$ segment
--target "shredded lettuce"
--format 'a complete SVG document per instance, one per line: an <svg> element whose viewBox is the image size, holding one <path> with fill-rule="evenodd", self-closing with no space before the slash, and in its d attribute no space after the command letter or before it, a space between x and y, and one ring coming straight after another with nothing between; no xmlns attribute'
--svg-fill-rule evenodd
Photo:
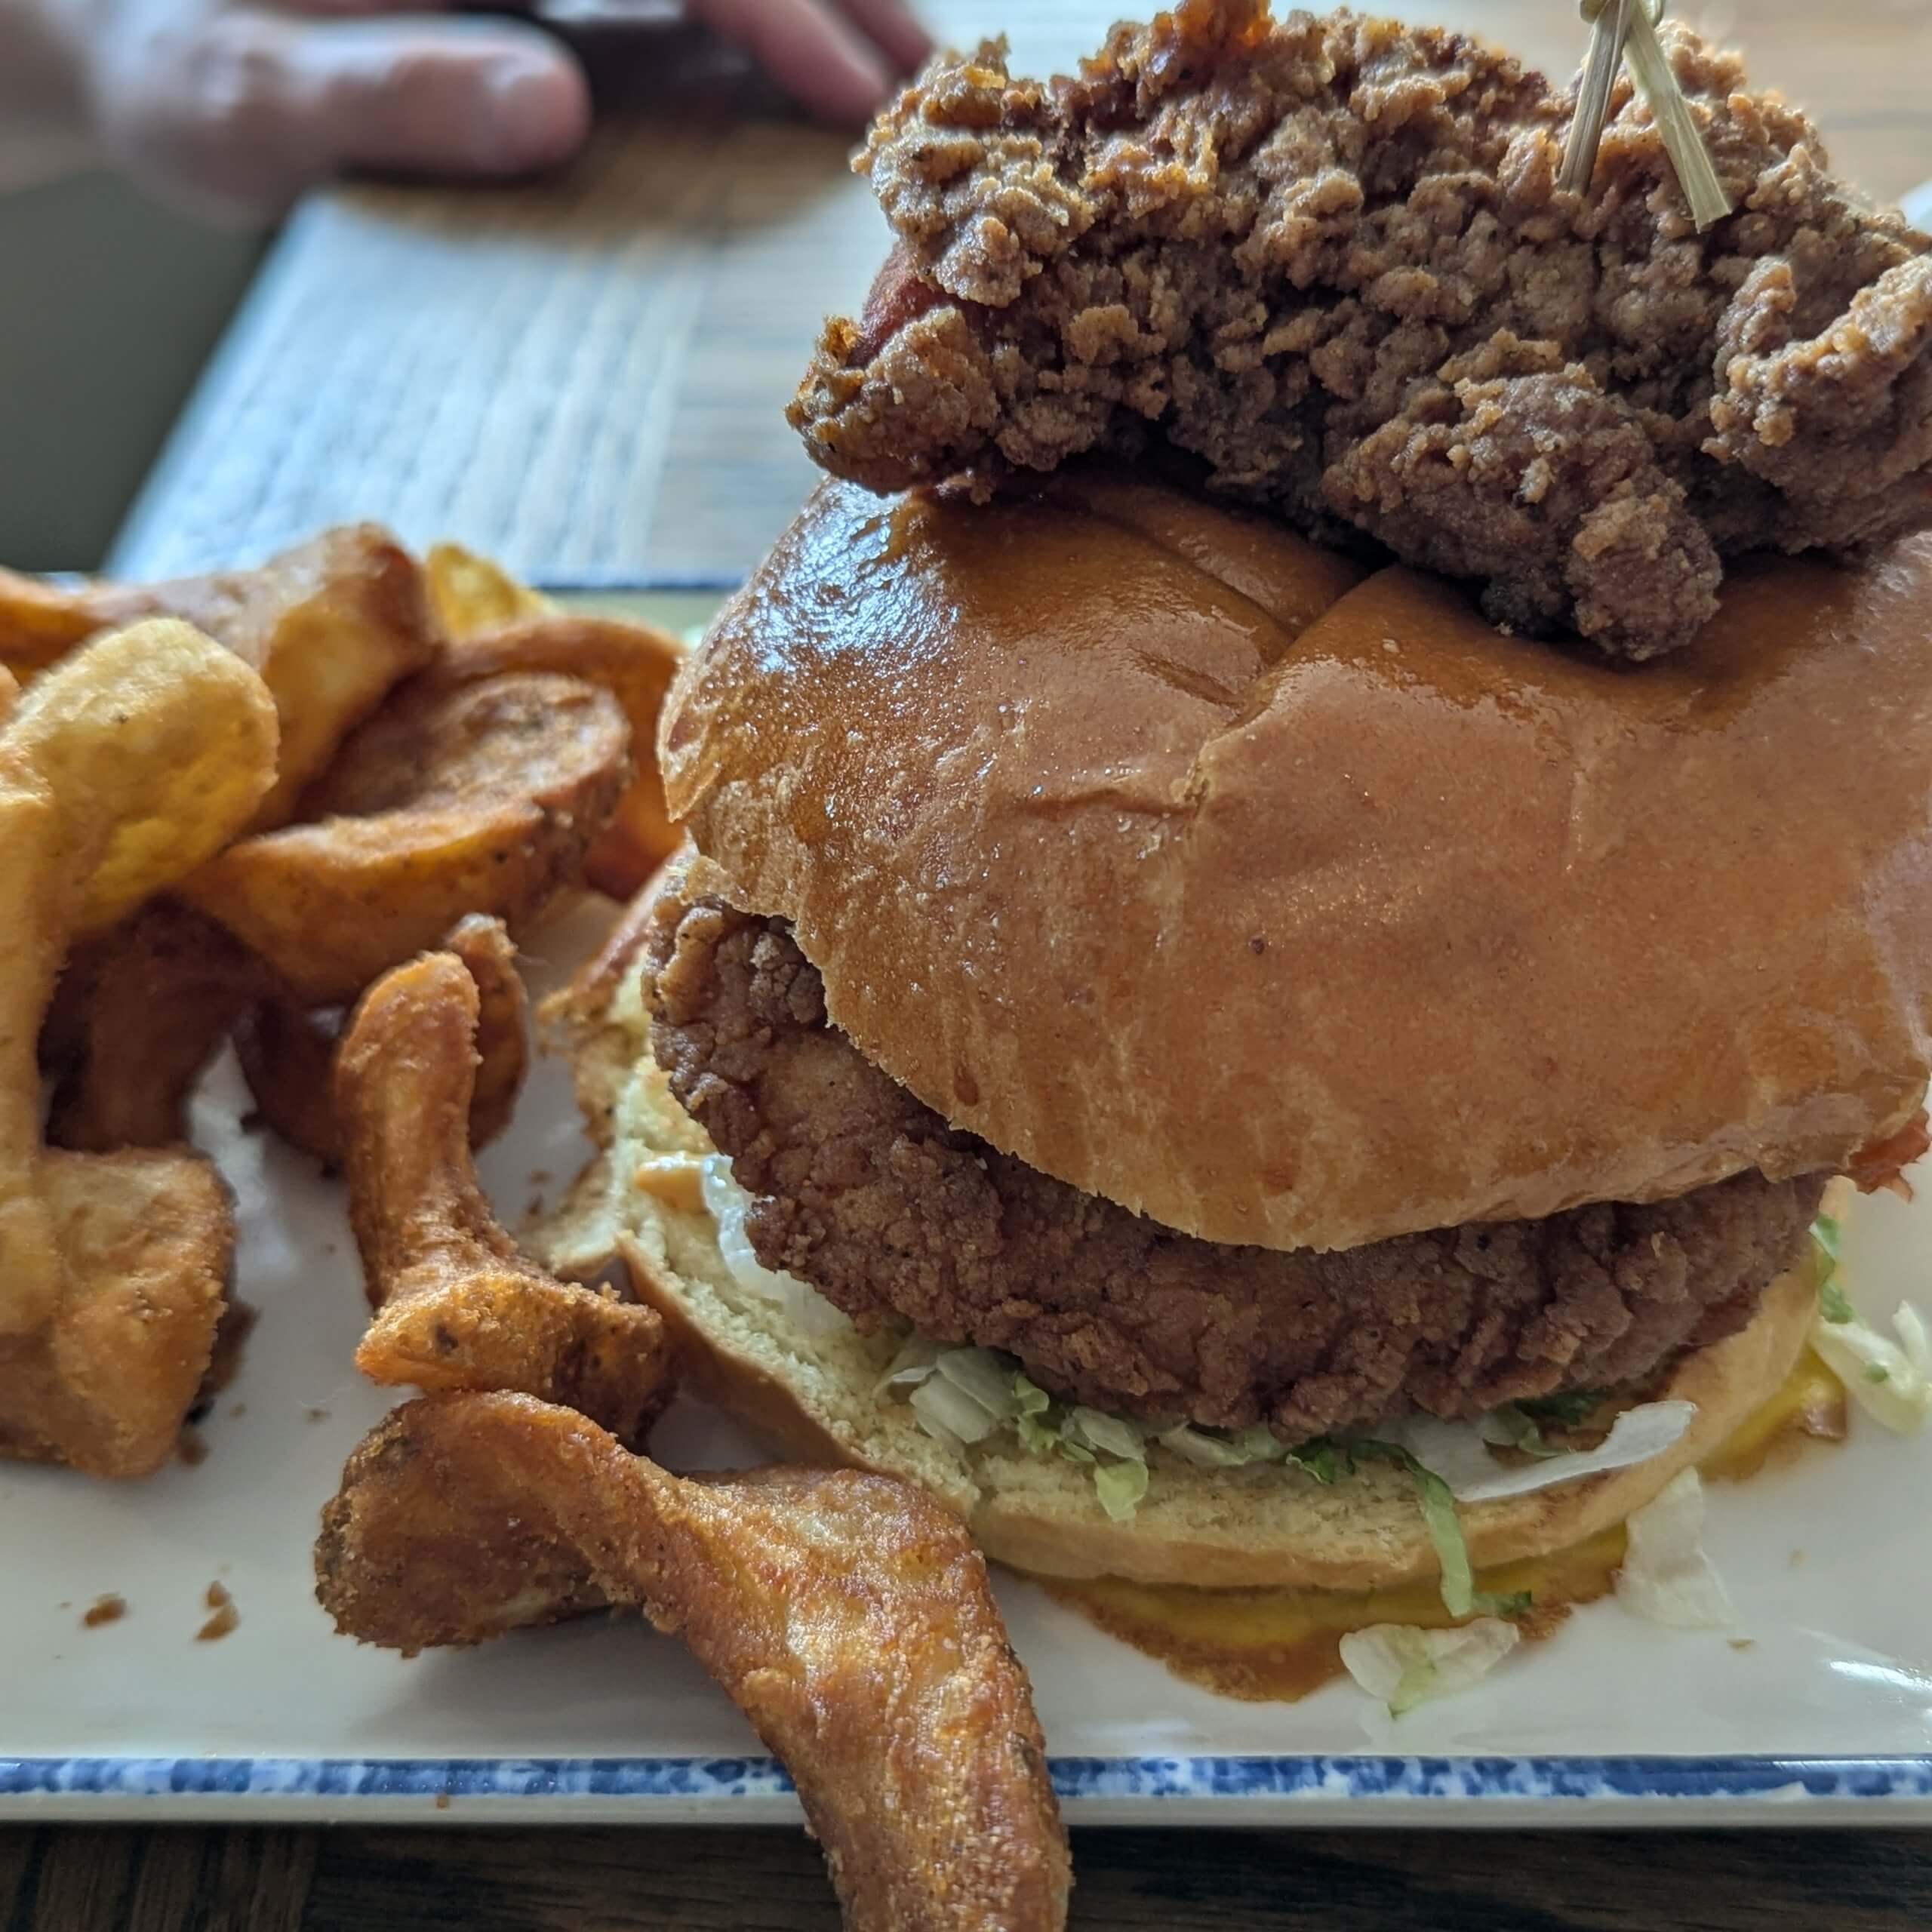
<svg viewBox="0 0 1932 1932"><path fill-rule="evenodd" d="M1932 1411L1932 1352L1922 1318L1910 1303L1902 1303L1893 1316L1895 1340L1853 1313L1848 1319L1835 1318L1822 1304L1810 1335L1813 1346L1860 1406L1882 1425L1900 1433L1916 1433Z"/></svg>
<svg viewBox="0 0 1932 1932"><path fill-rule="evenodd" d="M1700 1544L1704 1501L1700 1478L1694 1468L1681 1471L1651 1502L1632 1514L1628 1523L1628 1549L1615 1585L1617 1600L1635 1615L1674 1627L1690 1629L1725 1628L1737 1623L1736 1613L1720 1576Z"/></svg>
<svg viewBox="0 0 1932 1932"><path fill-rule="evenodd" d="M1327 1438L1316 1438L1287 1450L1285 1460L1297 1466L1324 1485L1333 1485L1340 1472L1343 1457L1337 1444Z"/></svg>
<svg viewBox="0 0 1932 1932"><path fill-rule="evenodd" d="M1181 1424L1158 1433L1155 1439L1161 1446L1187 1461L1206 1467L1231 1468L1242 1466L1261 1458L1237 1440L1220 1437L1189 1424Z"/></svg>
<svg viewBox="0 0 1932 1932"><path fill-rule="evenodd" d="M991 1349L981 1347L956 1347L943 1350L936 1361L937 1374L980 1406L996 1421L1011 1420L1022 1412L1011 1367Z"/></svg>
<svg viewBox="0 0 1932 1932"><path fill-rule="evenodd" d="M1351 1462L1384 1460L1407 1471L1414 1480L1426 1528L1439 1563L1441 1601L1451 1615L1462 1619L1475 1614L1511 1616L1520 1614L1529 1604L1527 1592L1503 1596L1476 1591L1467 1546L1450 1486L1401 1444L1368 1438L1349 1442L1346 1452Z"/></svg>
<svg viewBox="0 0 1932 1932"><path fill-rule="evenodd" d="M1422 1703L1466 1690L1484 1678L1520 1641L1521 1632L1512 1623L1484 1617L1444 1630L1383 1623L1350 1632L1341 1638L1338 1650L1344 1667L1361 1689L1385 1703L1392 1716L1398 1717Z"/></svg>
<svg viewBox="0 0 1932 1932"><path fill-rule="evenodd" d="M1493 1446L1506 1447L1536 1458L1554 1457L1564 1452L1546 1444L1539 1424L1518 1404L1504 1403L1478 1420L1477 1432L1483 1441Z"/></svg>
<svg viewBox="0 0 1932 1932"><path fill-rule="evenodd" d="M1820 1214L1814 1222L1810 1231L1813 1239L1829 1262L1835 1263L1840 1255L1841 1226L1835 1217Z"/></svg>
<svg viewBox="0 0 1932 1932"><path fill-rule="evenodd" d="M1838 1278L1841 1232L1835 1219L1822 1215L1812 1224L1811 1235L1823 1258L1818 1313L1811 1330L1811 1344L1860 1406L1882 1425L1900 1433L1917 1433L1932 1411L1932 1345L1924 1319L1912 1303L1901 1303L1893 1315L1894 1340L1861 1318Z"/></svg>
<svg viewBox="0 0 1932 1932"><path fill-rule="evenodd" d="M1126 1420L1087 1406L1076 1406L1072 1410L1063 1429L1066 1437L1097 1451L1103 1451L1121 1460L1144 1464L1145 1447L1143 1434L1137 1426Z"/></svg>
<svg viewBox="0 0 1932 1932"><path fill-rule="evenodd" d="M1667 1441L1627 1441L1631 1432L1643 1437L1645 1411L1630 1411L1598 1451L1574 1453L1548 1450L1527 1417L1505 1417L1506 1438L1540 1457L1527 1468L1500 1466L1473 1432L1453 1424L1432 1424L1444 1436L1422 1441L1318 1438L1291 1446L1260 1425L1224 1432L1183 1423L1158 1431L1089 1406L1058 1404L1008 1357L984 1348L937 1348L911 1341L903 1346L877 1386L881 1395L910 1388L910 1404L921 1426L958 1453L1008 1427L1028 1454L1067 1461L1091 1469L1097 1500L1115 1521L1131 1516L1149 1488L1149 1442L1197 1466L1232 1469L1259 1463L1293 1466L1320 1484L1331 1485L1363 1461L1386 1460L1409 1473L1441 1574L1442 1601L1454 1616L1520 1614L1529 1603L1527 1593L1503 1597L1477 1592L1456 1502L1487 1494L1484 1484L1501 1484L1500 1494L1514 1494L1654 1454ZM1687 1420L1691 1404L1646 1404L1648 1411L1681 1410ZM1684 1423L1676 1420L1661 1433L1673 1441ZM1472 1472L1465 1464L1472 1454L1481 1466Z"/></svg>
<svg viewBox="0 0 1932 1932"><path fill-rule="evenodd" d="M1600 1389L1583 1389L1555 1393L1546 1397L1524 1400L1515 1406L1534 1423L1567 1429L1577 1427L1603 1400L1605 1392Z"/></svg>
<svg viewBox="0 0 1932 1932"><path fill-rule="evenodd" d="M1148 1487L1144 1432L1131 1421L1080 1405L1063 1410L1008 1357L986 1348L916 1346L909 1341L876 1387L881 1395L911 1385L910 1405L921 1427L957 1453L1010 1426L1026 1451L1038 1457L1057 1457L1091 1469L1097 1500L1110 1518L1120 1521L1131 1515Z"/></svg>
<svg viewBox="0 0 1932 1932"><path fill-rule="evenodd" d="M923 1427L956 1453L968 1444L983 1441L999 1426L1001 1419L984 1407L970 1394L944 1377L935 1374L913 1389L909 1401L913 1413Z"/></svg>
<svg viewBox="0 0 1932 1932"><path fill-rule="evenodd" d="M1507 1465L1499 1462L1467 1427L1419 1414L1405 1418L1395 1432L1396 1439L1422 1463L1445 1480L1459 1503L1481 1503L1536 1492L1595 1474L1642 1463L1669 1450L1681 1438L1697 1414L1697 1404L1681 1399L1637 1404L1619 1414L1604 1440L1592 1449L1549 1452L1527 1464Z"/></svg>
<svg viewBox="0 0 1932 1932"><path fill-rule="evenodd" d="M901 1346L872 1389L875 1398L901 1389L909 1389L926 1380L934 1371L945 1345L929 1340L914 1332Z"/></svg>
<svg viewBox="0 0 1932 1932"><path fill-rule="evenodd" d="M1108 1465L1097 1465L1092 1476L1096 1494L1101 1506L1110 1518L1118 1521L1131 1517L1146 1492L1150 1475L1145 1460L1122 1460Z"/></svg>

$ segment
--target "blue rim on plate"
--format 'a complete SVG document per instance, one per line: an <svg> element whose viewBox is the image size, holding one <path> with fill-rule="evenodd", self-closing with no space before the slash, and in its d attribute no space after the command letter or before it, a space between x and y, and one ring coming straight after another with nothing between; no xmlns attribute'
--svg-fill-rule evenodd
<svg viewBox="0 0 1932 1932"><path fill-rule="evenodd" d="M1049 1760L1054 1787L1063 1801L1312 1797L1361 1800L1423 1798L1505 1801L1672 1799L1759 1801L1783 1796L1844 1800L1932 1798L1932 1757L1431 1756L1250 1755L1127 1758L1058 1757ZM481 1798L688 1799L784 1798L793 1792L791 1780L774 1758L673 1757L498 1759L66 1757L0 1758L0 1795L366 1798L448 1795Z"/></svg>

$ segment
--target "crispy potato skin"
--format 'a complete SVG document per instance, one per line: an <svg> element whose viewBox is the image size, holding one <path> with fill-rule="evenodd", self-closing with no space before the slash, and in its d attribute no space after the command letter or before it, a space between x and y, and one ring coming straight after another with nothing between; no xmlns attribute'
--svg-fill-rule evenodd
<svg viewBox="0 0 1932 1932"><path fill-rule="evenodd" d="M78 1003L78 1031L49 1113L46 1136L52 1146L100 1152L186 1142L187 1106L195 1085L231 1024L257 1002L275 997L281 989L269 969L217 923L183 902L165 896L150 903L103 938L88 963L88 983Z"/></svg>
<svg viewBox="0 0 1932 1932"><path fill-rule="evenodd" d="M94 1477L140 1478L168 1462L209 1367L223 1315L234 1238L233 1213L226 1191L210 1161L183 1149L98 1154L48 1153L39 1164L42 1189L63 1265L60 1303L45 1325L29 1334L0 1337L0 1456L60 1462Z"/></svg>
<svg viewBox="0 0 1932 1932"><path fill-rule="evenodd" d="M582 873L585 856L629 782L628 728L616 700L577 678L513 673L449 687L420 679L398 694L352 737L328 773L303 795L299 823L233 844L187 882L183 892L274 966L303 1005L347 1003L392 965L435 945L468 913L501 918L514 935L528 929Z"/></svg>
<svg viewBox="0 0 1932 1932"><path fill-rule="evenodd" d="M103 628L99 617L88 608L86 591L75 591L0 568L0 670L24 678L47 666Z"/></svg>
<svg viewBox="0 0 1932 1932"><path fill-rule="evenodd" d="M471 970L454 953L438 952L397 968L364 998L337 1057L335 1093L353 1226L375 1315L355 1359L371 1380L437 1390L517 1390L577 1407L626 1441L639 1441L669 1392L669 1361L660 1317L612 1293L556 1281L524 1258L494 1218L477 1183L469 1146L481 997Z"/></svg>
<svg viewBox="0 0 1932 1932"><path fill-rule="evenodd" d="M61 957L60 909L78 896L51 793L23 782L22 768L0 740L0 1455L62 1462L98 1477L144 1476L168 1460L211 1357L232 1256L234 1227L226 1192L208 1162L184 1150L106 1155L48 1153L39 1144L37 1023Z"/></svg>
<svg viewBox="0 0 1932 1932"><path fill-rule="evenodd" d="M613 897L629 900L675 848L680 835L669 819L655 754L658 713L685 654L678 639L651 625L612 617L553 614L533 616L453 641L430 675L432 681L454 685L511 671L550 672L576 676L609 691L621 704L630 726L634 774L609 823L598 835L586 857L588 883Z"/></svg>
<svg viewBox="0 0 1932 1932"><path fill-rule="evenodd" d="M245 823L272 776L275 715L260 679L211 641L180 623L155 622L97 640L55 664L14 706L0 733L0 1454L63 1462L98 1476L141 1476L166 1460L209 1362L223 1309L235 1235L226 1194L210 1165L190 1152L51 1153L42 1143L39 1032L69 946L93 924L160 889Z"/></svg>
<svg viewBox="0 0 1932 1932"><path fill-rule="evenodd" d="M316 1545L318 1597L343 1632L411 1654L429 1644L469 1643L599 1603L638 1605L660 1629L679 1634L791 1770L854 1932L1048 1932L1066 1922L1068 1857L1026 1676L1009 1647L980 1555L958 1521L912 1484L855 1472L771 1469L727 1478L681 1479L632 1454L583 1417L516 1395L425 1398L392 1413L352 1455Z"/></svg>
<svg viewBox="0 0 1932 1932"><path fill-rule="evenodd" d="M5 727L9 740L46 782L58 805L61 864L79 894L63 921L63 942L106 928L219 851L248 823L276 778L278 738L276 712L261 679L189 625L158 618L101 637L32 682L23 693Z"/></svg>
<svg viewBox="0 0 1932 1932"><path fill-rule="evenodd" d="M52 792L9 734L0 734L0 1349L11 1338L33 1337L51 1319L62 1294L62 1266L53 1218L41 1187L41 1090L37 1045L41 1017L51 999L63 958L73 897L70 875L62 865L60 815ZM0 1370L0 1400L11 1379Z"/></svg>
<svg viewBox="0 0 1932 1932"><path fill-rule="evenodd" d="M340 1032L340 1016L304 1011L283 995L254 1004L236 1022L232 1037L239 1064L259 1114L278 1137L335 1171L343 1164L344 1149L334 1100L334 1060ZM467 966L479 992L475 1088L470 1108L470 1145L472 1151L486 1146L507 1128L528 1070L527 994L516 964L515 949L500 920L473 915L460 921L448 937L445 946Z"/></svg>
<svg viewBox="0 0 1932 1932"><path fill-rule="evenodd" d="M90 584L69 589L0 571L0 662L24 673L42 669L96 634L149 617L181 617L205 632L262 677L281 719L280 771L254 816L257 829L285 823L303 788L325 769L348 734L375 710L392 686L434 658L440 640L422 568L385 530L368 524L334 528L275 556L260 568L145 585Z"/></svg>

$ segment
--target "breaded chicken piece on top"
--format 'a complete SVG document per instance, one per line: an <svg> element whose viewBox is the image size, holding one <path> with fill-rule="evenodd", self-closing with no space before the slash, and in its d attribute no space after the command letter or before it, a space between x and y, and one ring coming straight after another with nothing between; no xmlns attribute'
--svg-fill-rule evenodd
<svg viewBox="0 0 1932 1932"><path fill-rule="evenodd" d="M829 321L789 416L823 467L883 491L967 473L980 486L1097 448L1131 455L1164 443L1204 461L1210 484L1336 540L1374 540L1405 561L1479 581L1489 616L1524 632L1571 628L1609 654L1642 659L1684 644L1713 611L1724 558L1755 549L1850 549L1932 521L1932 267L1924 237L1830 177L1813 125L1775 96L1744 94L1740 63L1674 26L1663 42L1736 212L1699 234L1651 118L1621 80L1589 195L1556 187L1574 96L1466 35L1340 14L1269 20L1263 0L1187 0L1145 28L1119 26L1077 77L1044 83L1010 78L1001 42L937 60L878 120L860 157L897 238L862 319Z"/></svg>

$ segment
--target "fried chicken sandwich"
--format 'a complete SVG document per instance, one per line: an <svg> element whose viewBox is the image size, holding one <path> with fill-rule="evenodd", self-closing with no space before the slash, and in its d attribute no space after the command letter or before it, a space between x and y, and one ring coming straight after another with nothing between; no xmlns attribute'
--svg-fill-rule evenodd
<svg viewBox="0 0 1932 1932"><path fill-rule="evenodd" d="M1734 67L1681 34L1670 45L1737 212L1697 236L1639 110L1622 106L1589 195L1553 186L1567 97L1457 36L1228 6L1121 30L1074 82L1010 82L992 50L933 68L884 118L867 152L901 241L863 323L832 325L796 412L833 470L681 674L660 731L667 798L690 842L570 997L581 1084L602 1156L552 1234L552 1258L583 1271L621 1251L708 1389L792 1452L914 1474L966 1515L989 1552L1037 1573L1351 1589L1549 1550L1622 1520L1724 1441L1787 1374L1815 1315L1810 1230L1829 1176L1884 1171L1914 1152L1932 1035L1932 541L1920 538L1932 427L1923 241L1829 182L1799 116L1739 90ZM1450 1541L1417 1475L1460 1470ZM1556 1474L1519 1451L1570 1447Z"/></svg>

